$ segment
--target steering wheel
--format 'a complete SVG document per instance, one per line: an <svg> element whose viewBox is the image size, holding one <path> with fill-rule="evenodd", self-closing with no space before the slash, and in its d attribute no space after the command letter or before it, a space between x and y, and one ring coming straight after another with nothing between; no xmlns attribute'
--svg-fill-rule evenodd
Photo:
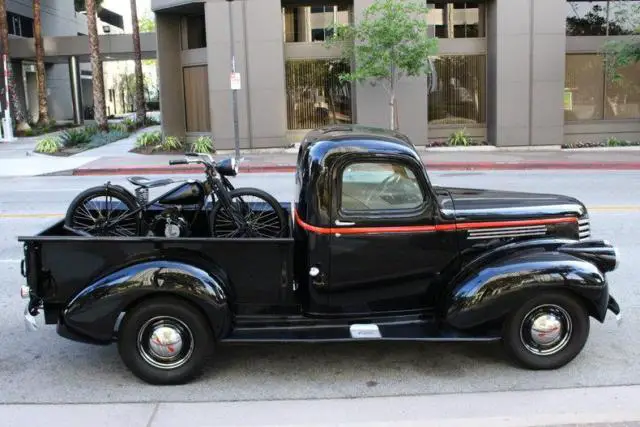
<svg viewBox="0 0 640 427"><path fill-rule="evenodd" d="M392 174L387 177L382 181L374 188L369 191L366 196L365 201L367 205L374 196L379 197L386 191L389 186L394 185L400 181L401 177L399 174Z"/></svg>

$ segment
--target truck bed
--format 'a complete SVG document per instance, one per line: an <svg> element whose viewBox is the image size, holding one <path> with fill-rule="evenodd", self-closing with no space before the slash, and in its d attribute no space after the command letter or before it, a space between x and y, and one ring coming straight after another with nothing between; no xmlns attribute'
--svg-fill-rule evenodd
<svg viewBox="0 0 640 427"><path fill-rule="evenodd" d="M28 284L44 302L46 323L55 323L58 312L80 291L106 275L141 260L158 259L192 262L199 266L209 266L216 267L223 271L235 292L237 305L235 309L237 314L252 314L272 305L295 306L290 285L293 279L293 265L294 239L290 237L274 239L228 239L195 237L181 238L149 237L88 237L78 235L64 227L64 221L58 221L35 236L22 236L17 239L25 244L25 262Z"/></svg>

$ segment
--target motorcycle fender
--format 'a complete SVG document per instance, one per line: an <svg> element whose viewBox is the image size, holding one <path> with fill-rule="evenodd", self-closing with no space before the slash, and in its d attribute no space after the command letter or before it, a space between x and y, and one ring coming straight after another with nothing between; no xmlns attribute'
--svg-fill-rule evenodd
<svg viewBox="0 0 640 427"><path fill-rule="evenodd" d="M447 290L444 300L444 317L446 322L456 328L464 329L478 326L504 318L508 313L517 308L528 298L546 290L567 290L573 293L585 303L590 315L602 322L606 314L609 298L608 286L605 276L594 264L565 253L551 251L549 252L531 252L512 256L496 260L488 265L478 266L473 270L468 272Z"/></svg>
<svg viewBox="0 0 640 427"><path fill-rule="evenodd" d="M109 342L113 340L115 327L121 314L138 302L149 296L170 295L183 299L193 304L206 316L216 336L219 337L228 329L230 316L228 298L226 288L220 279L204 270L184 262L166 261L148 261L132 265L111 273L87 287L73 298L63 311L61 320L65 328L77 335L82 336L96 342Z"/></svg>

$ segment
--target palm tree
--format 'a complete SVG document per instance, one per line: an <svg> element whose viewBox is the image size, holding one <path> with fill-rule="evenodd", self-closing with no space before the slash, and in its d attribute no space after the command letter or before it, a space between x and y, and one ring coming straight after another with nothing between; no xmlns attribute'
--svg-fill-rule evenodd
<svg viewBox="0 0 640 427"><path fill-rule="evenodd" d="M86 0L86 7L88 27L90 52L92 71L94 110L94 118L99 128L108 132L108 126L106 114L104 75L103 70L102 59L100 55L98 34L97 27L97 7L99 7L96 0Z"/></svg>
<svg viewBox="0 0 640 427"><path fill-rule="evenodd" d="M12 105L12 110L16 123L16 130L21 131L29 130L30 126L25 118L25 112L22 105L17 96L15 79L13 74L9 48L9 40L7 14L5 0L0 0L0 35L3 53L7 55L7 69L4 71L7 73L8 83L8 88L4 88L9 91L9 93Z"/></svg>
<svg viewBox="0 0 640 427"><path fill-rule="evenodd" d="M143 126L146 114L144 92L144 79L142 67L142 60L140 40L140 33L139 24L137 16L137 7L136 0L131 0L131 10L133 34L134 53L135 65L136 89L136 121L139 126Z"/></svg>
<svg viewBox="0 0 640 427"><path fill-rule="evenodd" d="M44 50L42 36L41 5L41 0L33 0L34 27L34 31L36 55L36 65L38 88L39 106L38 125L45 125L49 122L47 98L46 93L46 79L44 59Z"/></svg>

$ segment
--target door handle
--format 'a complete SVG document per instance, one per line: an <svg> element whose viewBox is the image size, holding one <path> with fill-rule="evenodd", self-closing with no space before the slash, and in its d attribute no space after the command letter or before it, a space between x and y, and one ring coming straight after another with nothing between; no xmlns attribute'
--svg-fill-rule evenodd
<svg viewBox="0 0 640 427"><path fill-rule="evenodd" d="M356 224L353 222L345 222L338 220L336 220L335 223L335 225L342 226L352 226Z"/></svg>

